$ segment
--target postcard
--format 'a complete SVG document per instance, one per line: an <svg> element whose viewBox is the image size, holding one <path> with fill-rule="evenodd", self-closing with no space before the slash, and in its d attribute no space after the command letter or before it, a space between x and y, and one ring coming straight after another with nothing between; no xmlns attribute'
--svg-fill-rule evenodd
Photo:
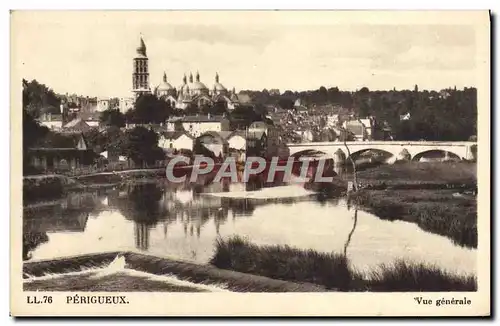
<svg viewBox="0 0 500 326"><path fill-rule="evenodd" d="M486 316L491 315L490 200L490 12L484 11L27 11L11 11L11 315L19 316Z"/></svg>

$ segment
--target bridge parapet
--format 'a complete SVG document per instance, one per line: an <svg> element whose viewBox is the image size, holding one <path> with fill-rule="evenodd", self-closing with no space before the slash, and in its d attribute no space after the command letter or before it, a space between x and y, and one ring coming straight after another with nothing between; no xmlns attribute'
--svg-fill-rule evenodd
<svg viewBox="0 0 500 326"><path fill-rule="evenodd" d="M440 151L454 154L461 159L473 159L473 154L472 147L478 142L463 141L465 142L433 142L393 141L374 141L354 142L340 142L315 142L292 144L287 145L290 150L290 156L304 151L311 150L322 152L333 158L338 155L337 151L342 151L345 155L347 152L345 145L347 145L352 155L369 150L375 150L389 153L393 156L397 156L404 152L409 154L411 158L421 155L426 152L435 151Z"/></svg>

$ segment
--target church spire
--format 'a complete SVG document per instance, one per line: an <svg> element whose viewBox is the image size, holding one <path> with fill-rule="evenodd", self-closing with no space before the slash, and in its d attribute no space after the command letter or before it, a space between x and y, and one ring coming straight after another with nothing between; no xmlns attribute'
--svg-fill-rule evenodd
<svg viewBox="0 0 500 326"><path fill-rule="evenodd" d="M196 77L196 81L199 82L200 82L200 76L198 71L197 70Z"/></svg>
<svg viewBox="0 0 500 326"><path fill-rule="evenodd" d="M190 73L189 80L190 83L193 83L193 77L192 73Z"/></svg>
<svg viewBox="0 0 500 326"><path fill-rule="evenodd" d="M140 45L136 49L137 54L144 55L142 56L147 56L146 51L146 46L142 36L142 34L141 33L140 40Z"/></svg>
<svg viewBox="0 0 500 326"><path fill-rule="evenodd" d="M167 82L167 77L166 72L164 72L163 77L163 82L167 83L165 82Z"/></svg>
<svg viewBox="0 0 500 326"><path fill-rule="evenodd" d="M219 76L217 72L216 71L215 79L216 83L219 83Z"/></svg>
<svg viewBox="0 0 500 326"><path fill-rule="evenodd" d="M184 84L187 84L187 79L186 74L184 74L183 81Z"/></svg>

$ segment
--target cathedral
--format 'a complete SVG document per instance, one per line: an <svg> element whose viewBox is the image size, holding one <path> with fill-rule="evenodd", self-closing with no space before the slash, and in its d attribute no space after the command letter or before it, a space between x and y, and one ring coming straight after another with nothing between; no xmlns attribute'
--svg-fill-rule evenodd
<svg viewBox="0 0 500 326"><path fill-rule="evenodd" d="M195 105L199 108L206 105L210 106L218 104L223 105L227 110L232 110L239 105L239 100L234 88L229 92L220 82L218 73L215 74L215 81L213 86L210 90L204 83L200 81L200 75L197 71L195 78L191 72L188 77L184 75L181 86L175 88L168 82L166 73L163 74L163 81L160 85L151 87L149 76L148 59L145 44L141 36L139 47L136 50L136 55L133 60L134 61L133 70L133 87L132 91L136 100L141 94L153 94L159 98L169 102L173 108L184 110L191 105Z"/></svg>

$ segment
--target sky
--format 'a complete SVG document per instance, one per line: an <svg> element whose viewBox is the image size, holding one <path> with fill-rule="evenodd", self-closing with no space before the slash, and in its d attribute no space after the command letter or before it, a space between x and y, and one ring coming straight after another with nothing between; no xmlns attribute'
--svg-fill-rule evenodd
<svg viewBox="0 0 500 326"><path fill-rule="evenodd" d="M274 12L260 13L198 12L61 12L14 12L12 22L12 62L21 77L30 80L35 79L59 93L75 93L88 96L109 97L131 96L132 76L132 62L141 33L146 44L150 70L150 82L153 86L161 83L164 71L173 87L181 86L183 74L199 72L202 81L209 89L213 88L215 73L219 74L221 83L229 89L244 90L276 89L297 91L317 89L322 86L337 87L342 90L355 90L365 86L372 90L412 89L416 83L420 89L441 89L455 86L459 88L475 86L477 73L477 29L463 19L408 19L396 13L382 19L368 20L366 16L342 16L338 13L298 13Z"/></svg>

